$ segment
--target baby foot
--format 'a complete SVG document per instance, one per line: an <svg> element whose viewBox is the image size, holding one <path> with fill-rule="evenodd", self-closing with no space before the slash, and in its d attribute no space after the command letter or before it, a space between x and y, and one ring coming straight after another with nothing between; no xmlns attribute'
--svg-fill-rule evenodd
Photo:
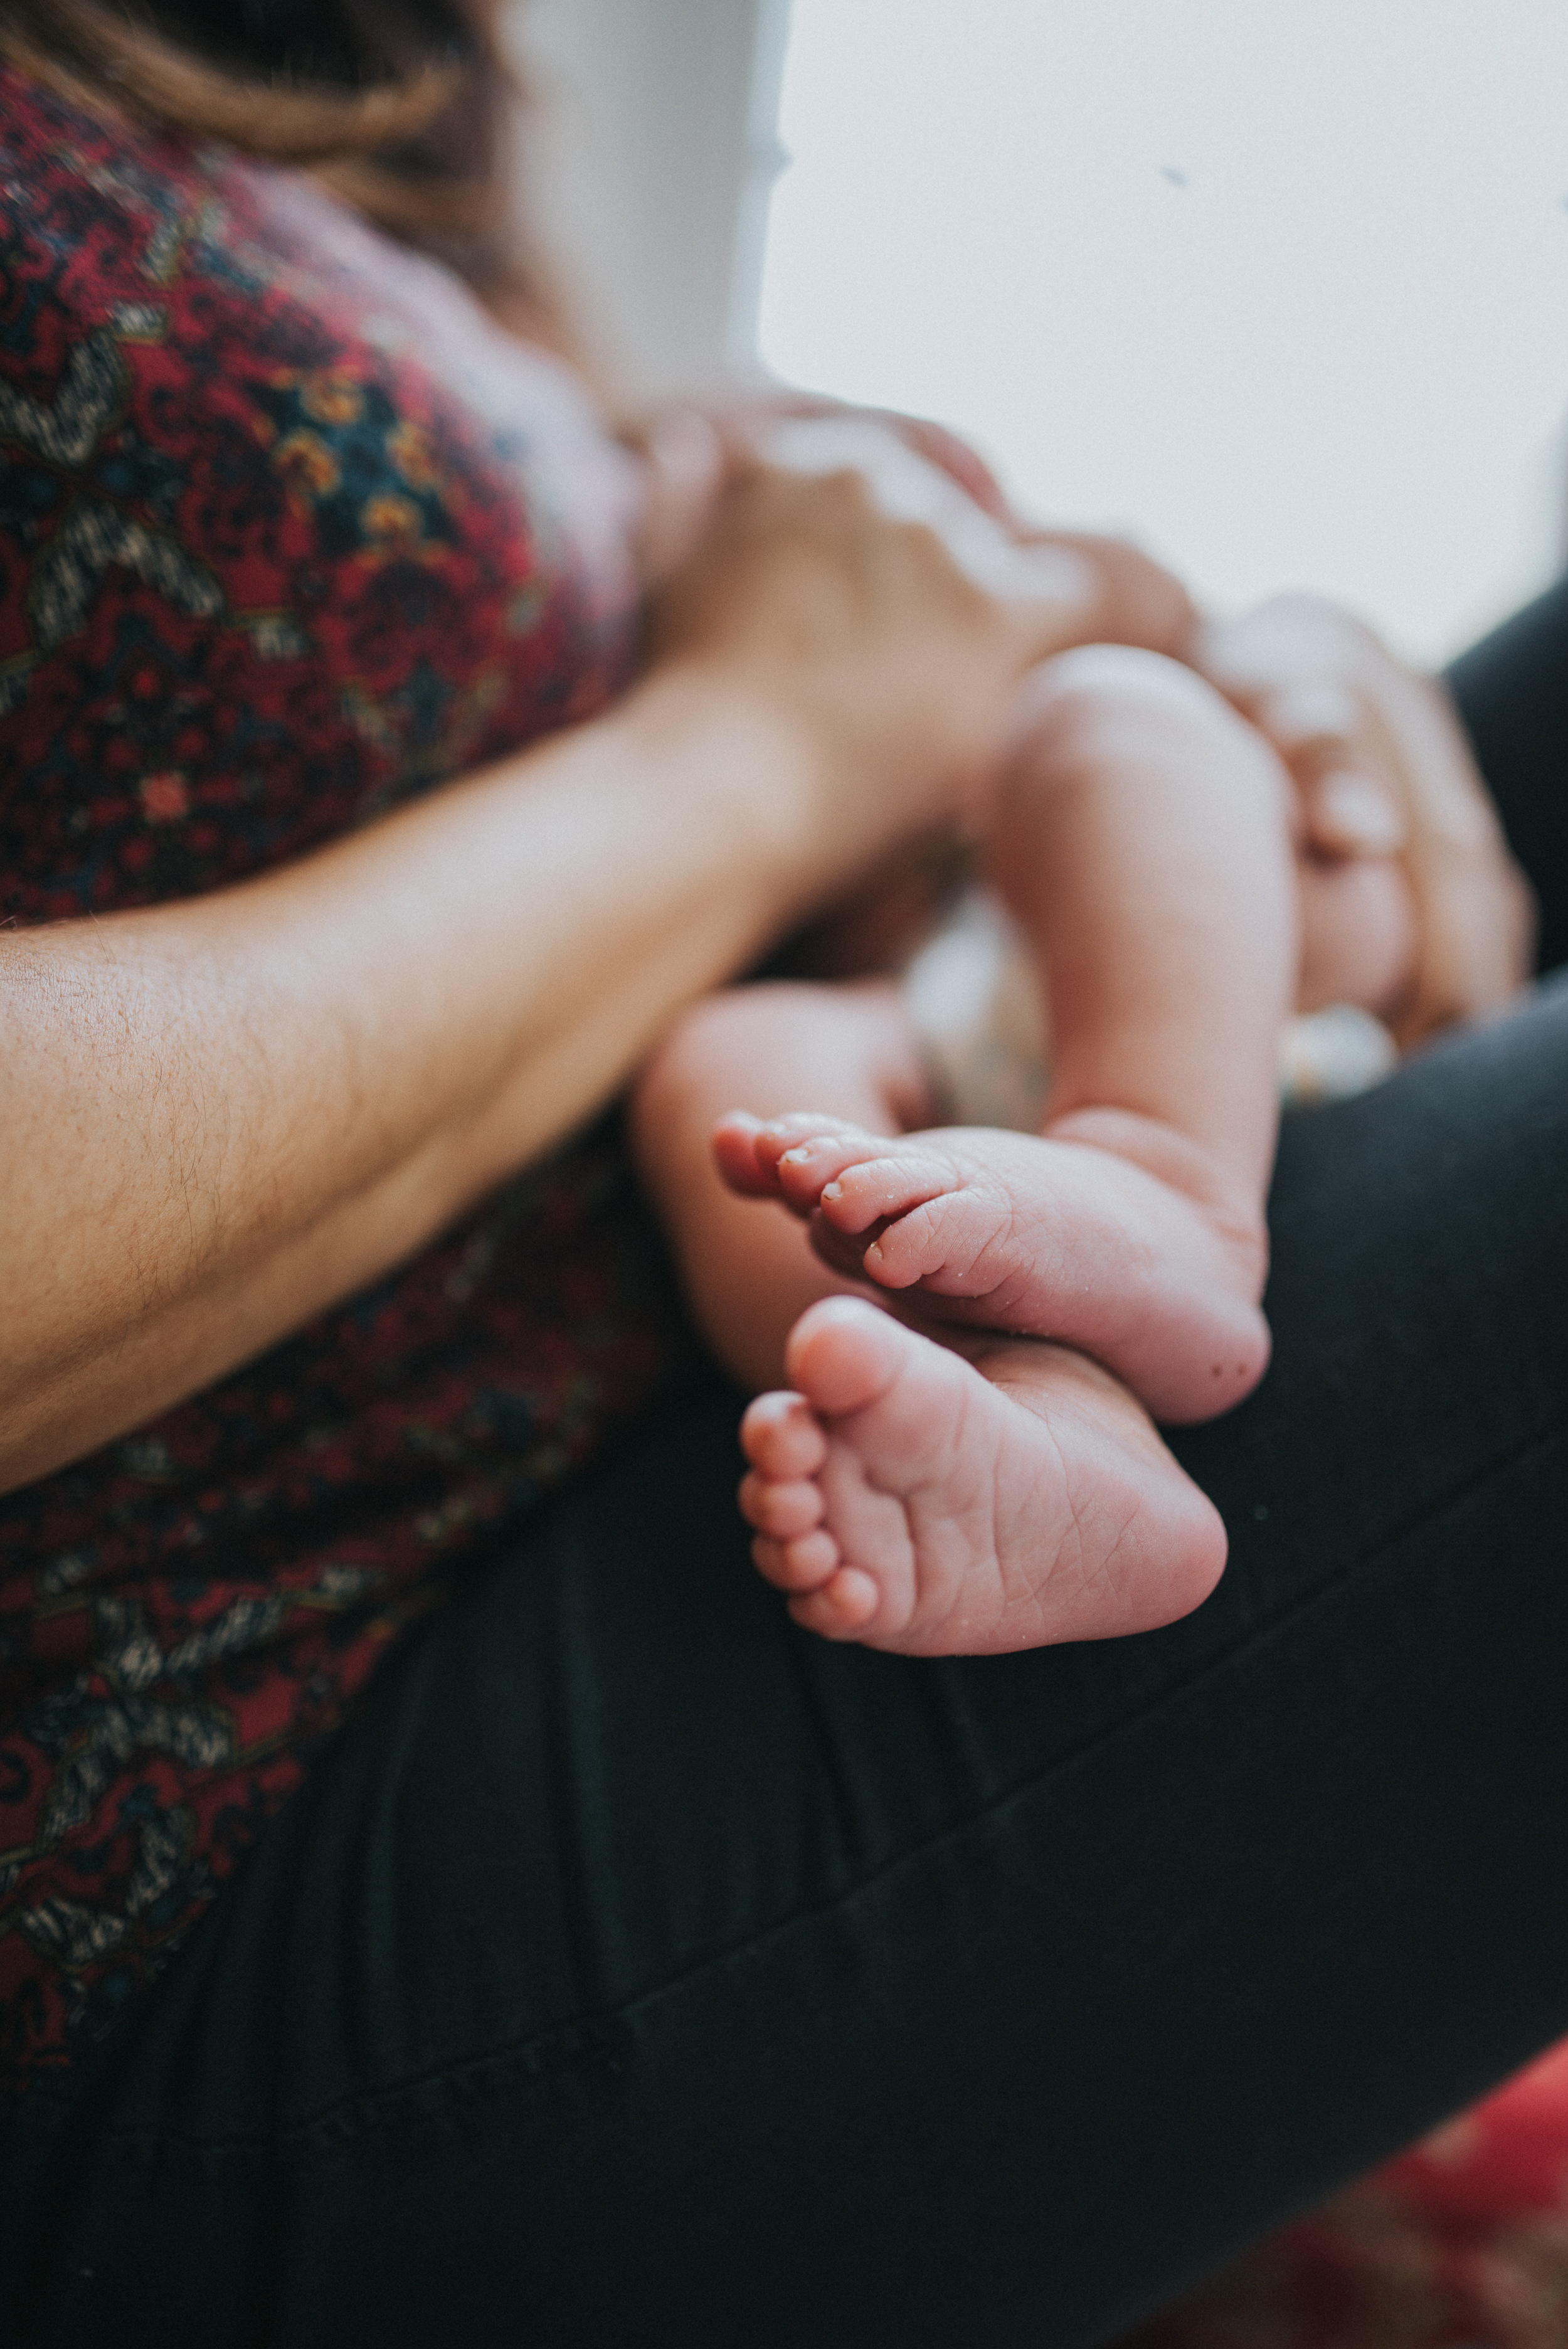
<svg viewBox="0 0 1568 2349"><path fill-rule="evenodd" d="M922 1291L931 1319L1054 1339L1091 1354L1128 1383L1158 1420L1179 1423L1208 1419L1239 1402L1260 1380L1270 1355L1268 1329L1258 1306L1266 1251L1262 1218L1222 1202L1194 1144L1149 1121L1112 1112L1085 1112L1083 1126L1160 1165L1161 1174L1099 1143L958 1127L887 1137L810 1112L763 1123L738 1112L723 1120L714 1137L717 1158L729 1187L748 1196L772 1196L809 1221L816 1251L834 1270L897 1291Z"/></svg>
<svg viewBox="0 0 1568 2349"><path fill-rule="evenodd" d="M1215 1509L1178 1467L1142 1412L1112 1379L1078 1355L1035 1341L982 1340L972 1362L862 1300L837 1297L813 1304L796 1325L787 1347L787 1371L797 1391L759 1396L747 1411L740 1433L750 1469L739 1490L759 1571L786 1593L796 1622L825 1635L911 1654L985 1653L1144 1630L1183 1616L1208 1596L1224 1566L1226 1537Z"/></svg>

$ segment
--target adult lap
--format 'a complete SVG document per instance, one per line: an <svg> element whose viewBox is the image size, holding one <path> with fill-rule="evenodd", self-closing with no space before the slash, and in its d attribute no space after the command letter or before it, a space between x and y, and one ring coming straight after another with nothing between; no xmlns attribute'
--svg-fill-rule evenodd
<svg viewBox="0 0 1568 2349"><path fill-rule="evenodd" d="M798 1633L749 1569L733 1502L735 1395L696 1383L439 1617L386 1675L117 2045L55 2154L32 2255L57 2341L78 2337L99 2293L172 2324L232 2308L228 2333L303 2342L457 2314L478 2337L622 2338L649 2306L692 2342L1087 2341L1105 2335L1275 2218L1376 2159L1568 2026L1568 1900L1545 1861L1568 1825L1559 1690L1568 1613L1556 1526L1565 1458L1562 1180L1568 1107L1568 988L1500 1028L1438 1048L1374 1095L1287 1123L1274 1204L1275 1367L1253 1402L1177 1447L1227 1516L1233 1562L1216 1598L1188 1621L1136 1640L989 1660L911 1663Z"/></svg>
<svg viewBox="0 0 1568 2349"><path fill-rule="evenodd" d="M369 2336L618 2340L656 2327L697 2344L1091 2341L1290 2207L1375 2158L1568 2024L1561 1892L1560 1573L1564 998L1443 1050L1368 1100L1305 1120L1285 1135L1276 1196L1275 1371L1244 1412L1181 1439L1181 1456L1226 1509L1233 1564L1215 1600L1182 1625L1117 1645L920 1665L811 1640L751 1575L734 1505L736 1395L699 1379L506 1547L453 1571L459 1595L405 1640L163 1974L73 2074L43 2075L8 2114L0 2290L15 2337L311 2342ZM505 579L532 573L517 489L453 503L490 533L490 603L453 606L500 630L521 740L569 686L578 710L610 685L619 634L592 595L519 653ZM252 1659L216 1658L238 1751L232 1796L202 1785L216 1848L258 1823L268 1755L304 1764L346 1651L313 1616L286 1731ZM529 1358L503 1296L483 1424L463 1437L508 1453L513 1381L536 1414L544 1361L569 1418L594 1381L552 1326ZM552 1221L544 1299L618 1371L638 1371ZM88 1820L49 1857L74 1912L109 1846ZM150 1966L188 1920L132 1874ZM322 1532L325 1598L343 1525L367 1533L368 1467ZM386 1352L372 1368L422 1444L437 1424ZM274 312L228 280L232 323L253 357ZM72 1504L95 1530L124 1497L74 1468ZM149 1772L112 1785L116 1832L140 1835ZM472 1248L439 1293L473 1339ZM58 1966L61 2015L89 1992L88 1942ZM79 719L69 678L39 669L30 700ZM255 1479L204 1460L196 1489L255 1497ZM197 895L249 865L181 866L169 888ZM303 792L317 840L366 812ZM208 1552L248 1585L253 1562L227 1522ZM386 1651L380 1603L355 1618L358 1662ZM394 694L417 647L407 634L378 639ZM326 696L357 776L356 699ZM288 495L253 434L263 516ZM333 1405L340 1423L381 1442L386 1415ZM69 870L98 854L61 816ZM194 1856L171 1801L163 1851ZM174 1547L170 1604L184 1608L188 1550ZM266 777L284 813L294 780L281 758ZM232 166L236 218L263 200ZM436 1371L428 1320L401 1324ZM358 1307L340 1328L358 1377ZM139 236L108 256L135 276ZM420 1450L419 1478L460 1445ZM163 824L184 786L146 805Z"/></svg>

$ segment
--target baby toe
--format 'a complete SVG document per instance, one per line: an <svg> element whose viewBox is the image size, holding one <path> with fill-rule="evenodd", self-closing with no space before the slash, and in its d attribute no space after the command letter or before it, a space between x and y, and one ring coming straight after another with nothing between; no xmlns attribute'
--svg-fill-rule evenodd
<svg viewBox="0 0 1568 2349"><path fill-rule="evenodd" d="M777 1185L770 1164L759 1161L755 1144L761 1129L761 1122L748 1112L735 1110L720 1119L713 1131L711 1144L716 1163L727 1185L740 1195L753 1197L777 1197Z"/></svg>
<svg viewBox="0 0 1568 2349"><path fill-rule="evenodd" d="M954 1170L949 1162L926 1154L882 1154L847 1164L821 1188L820 1204L822 1216L840 1231L859 1233L878 1220L903 1216L954 1187Z"/></svg>
<svg viewBox="0 0 1568 2349"><path fill-rule="evenodd" d="M830 1639L854 1639L862 1633L880 1609L882 1593L872 1575L858 1568L842 1565L820 1588L798 1595L789 1601L789 1612L799 1626Z"/></svg>
<svg viewBox="0 0 1568 2349"><path fill-rule="evenodd" d="M797 1321L786 1342L786 1365L818 1411L831 1419L860 1411L883 1395L897 1378L912 1347L924 1344L878 1306L865 1300L841 1297L819 1300Z"/></svg>
<svg viewBox="0 0 1568 2349"><path fill-rule="evenodd" d="M771 1163L799 1150L842 1137L863 1138L860 1128L825 1112L804 1110L767 1120L759 1125L758 1139L758 1152Z"/></svg>
<svg viewBox="0 0 1568 2349"><path fill-rule="evenodd" d="M810 1533L820 1524L825 1512L825 1501L820 1486L812 1481L772 1482L751 1473L741 1481L738 1498L743 1516L757 1532L784 1543Z"/></svg>
<svg viewBox="0 0 1568 2349"><path fill-rule="evenodd" d="M787 1485L814 1475L827 1458L827 1440L807 1400L796 1392L778 1391L757 1397L744 1413L739 1433L742 1451L759 1478Z"/></svg>
<svg viewBox="0 0 1568 2349"><path fill-rule="evenodd" d="M814 1592L834 1578L840 1567L841 1555L835 1539L822 1527L784 1542L758 1534L752 1543L753 1559L762 1576L778 1588L797 1594Z"/></svg>
<svg viewBox="0 0 1568 2349"><path fill-rule="evenodd" d="M785 1199L803 1212L816 1204L825 1184L833 1182L844 1169L886 1148L886 1137L875 1136L853 1126L840 1125L818 1128L793 1137L774 1162L777 1179Z"/></svg>

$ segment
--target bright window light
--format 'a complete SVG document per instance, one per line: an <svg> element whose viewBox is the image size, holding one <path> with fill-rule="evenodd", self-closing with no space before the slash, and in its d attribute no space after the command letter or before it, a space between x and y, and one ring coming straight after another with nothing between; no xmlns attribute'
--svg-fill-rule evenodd
<svg viewBox="0 0 1568 2349"><path fill-rule="evenodd" d="M1235 605L1291 584L1347 599L1414 655L1438 657L1552 576L1563 554L1563 414L1568 406L1568 7L1560 0L795 0L779 129L789 160L774 197L761 295L760 353L784 378L953 421L989 455L1020 502L1049 517L1131 528L1218 605Z"/></svg>

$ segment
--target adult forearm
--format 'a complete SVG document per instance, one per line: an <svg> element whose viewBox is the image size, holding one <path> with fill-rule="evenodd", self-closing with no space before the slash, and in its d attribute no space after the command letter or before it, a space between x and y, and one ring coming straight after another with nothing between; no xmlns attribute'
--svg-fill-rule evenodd
<svg viewBox="0 0 1568 2349"><path fill-rule="evenodd" d="M678 683L647 690L614 716L469 781L295 866L213 898L0 940L0 1195L5 1202L0 1357L0 1487L30 1480L201 1387L417 1248L487 1188L560 1139L614 1092L677 1007L751 957L814 885L807 750L788 730L736 698Z"/></svg>
<svg viewBox="0 0 1568 2349"><path fill-rule="evenodd" d="M36 1477L201 1387L418 1248L478 1195L567 1133L619 1087L678 1008L748 961L792 919L903 837L958 816L987 767L1016 678L1083 622L1054 564L991 595L959 570L933 530L887 519L853 475L811 479L744 467L717 500L698 545L655 596L652 674L608 716L432 796L299 864L211 898L0 938L0 1488Z"/></svg>

